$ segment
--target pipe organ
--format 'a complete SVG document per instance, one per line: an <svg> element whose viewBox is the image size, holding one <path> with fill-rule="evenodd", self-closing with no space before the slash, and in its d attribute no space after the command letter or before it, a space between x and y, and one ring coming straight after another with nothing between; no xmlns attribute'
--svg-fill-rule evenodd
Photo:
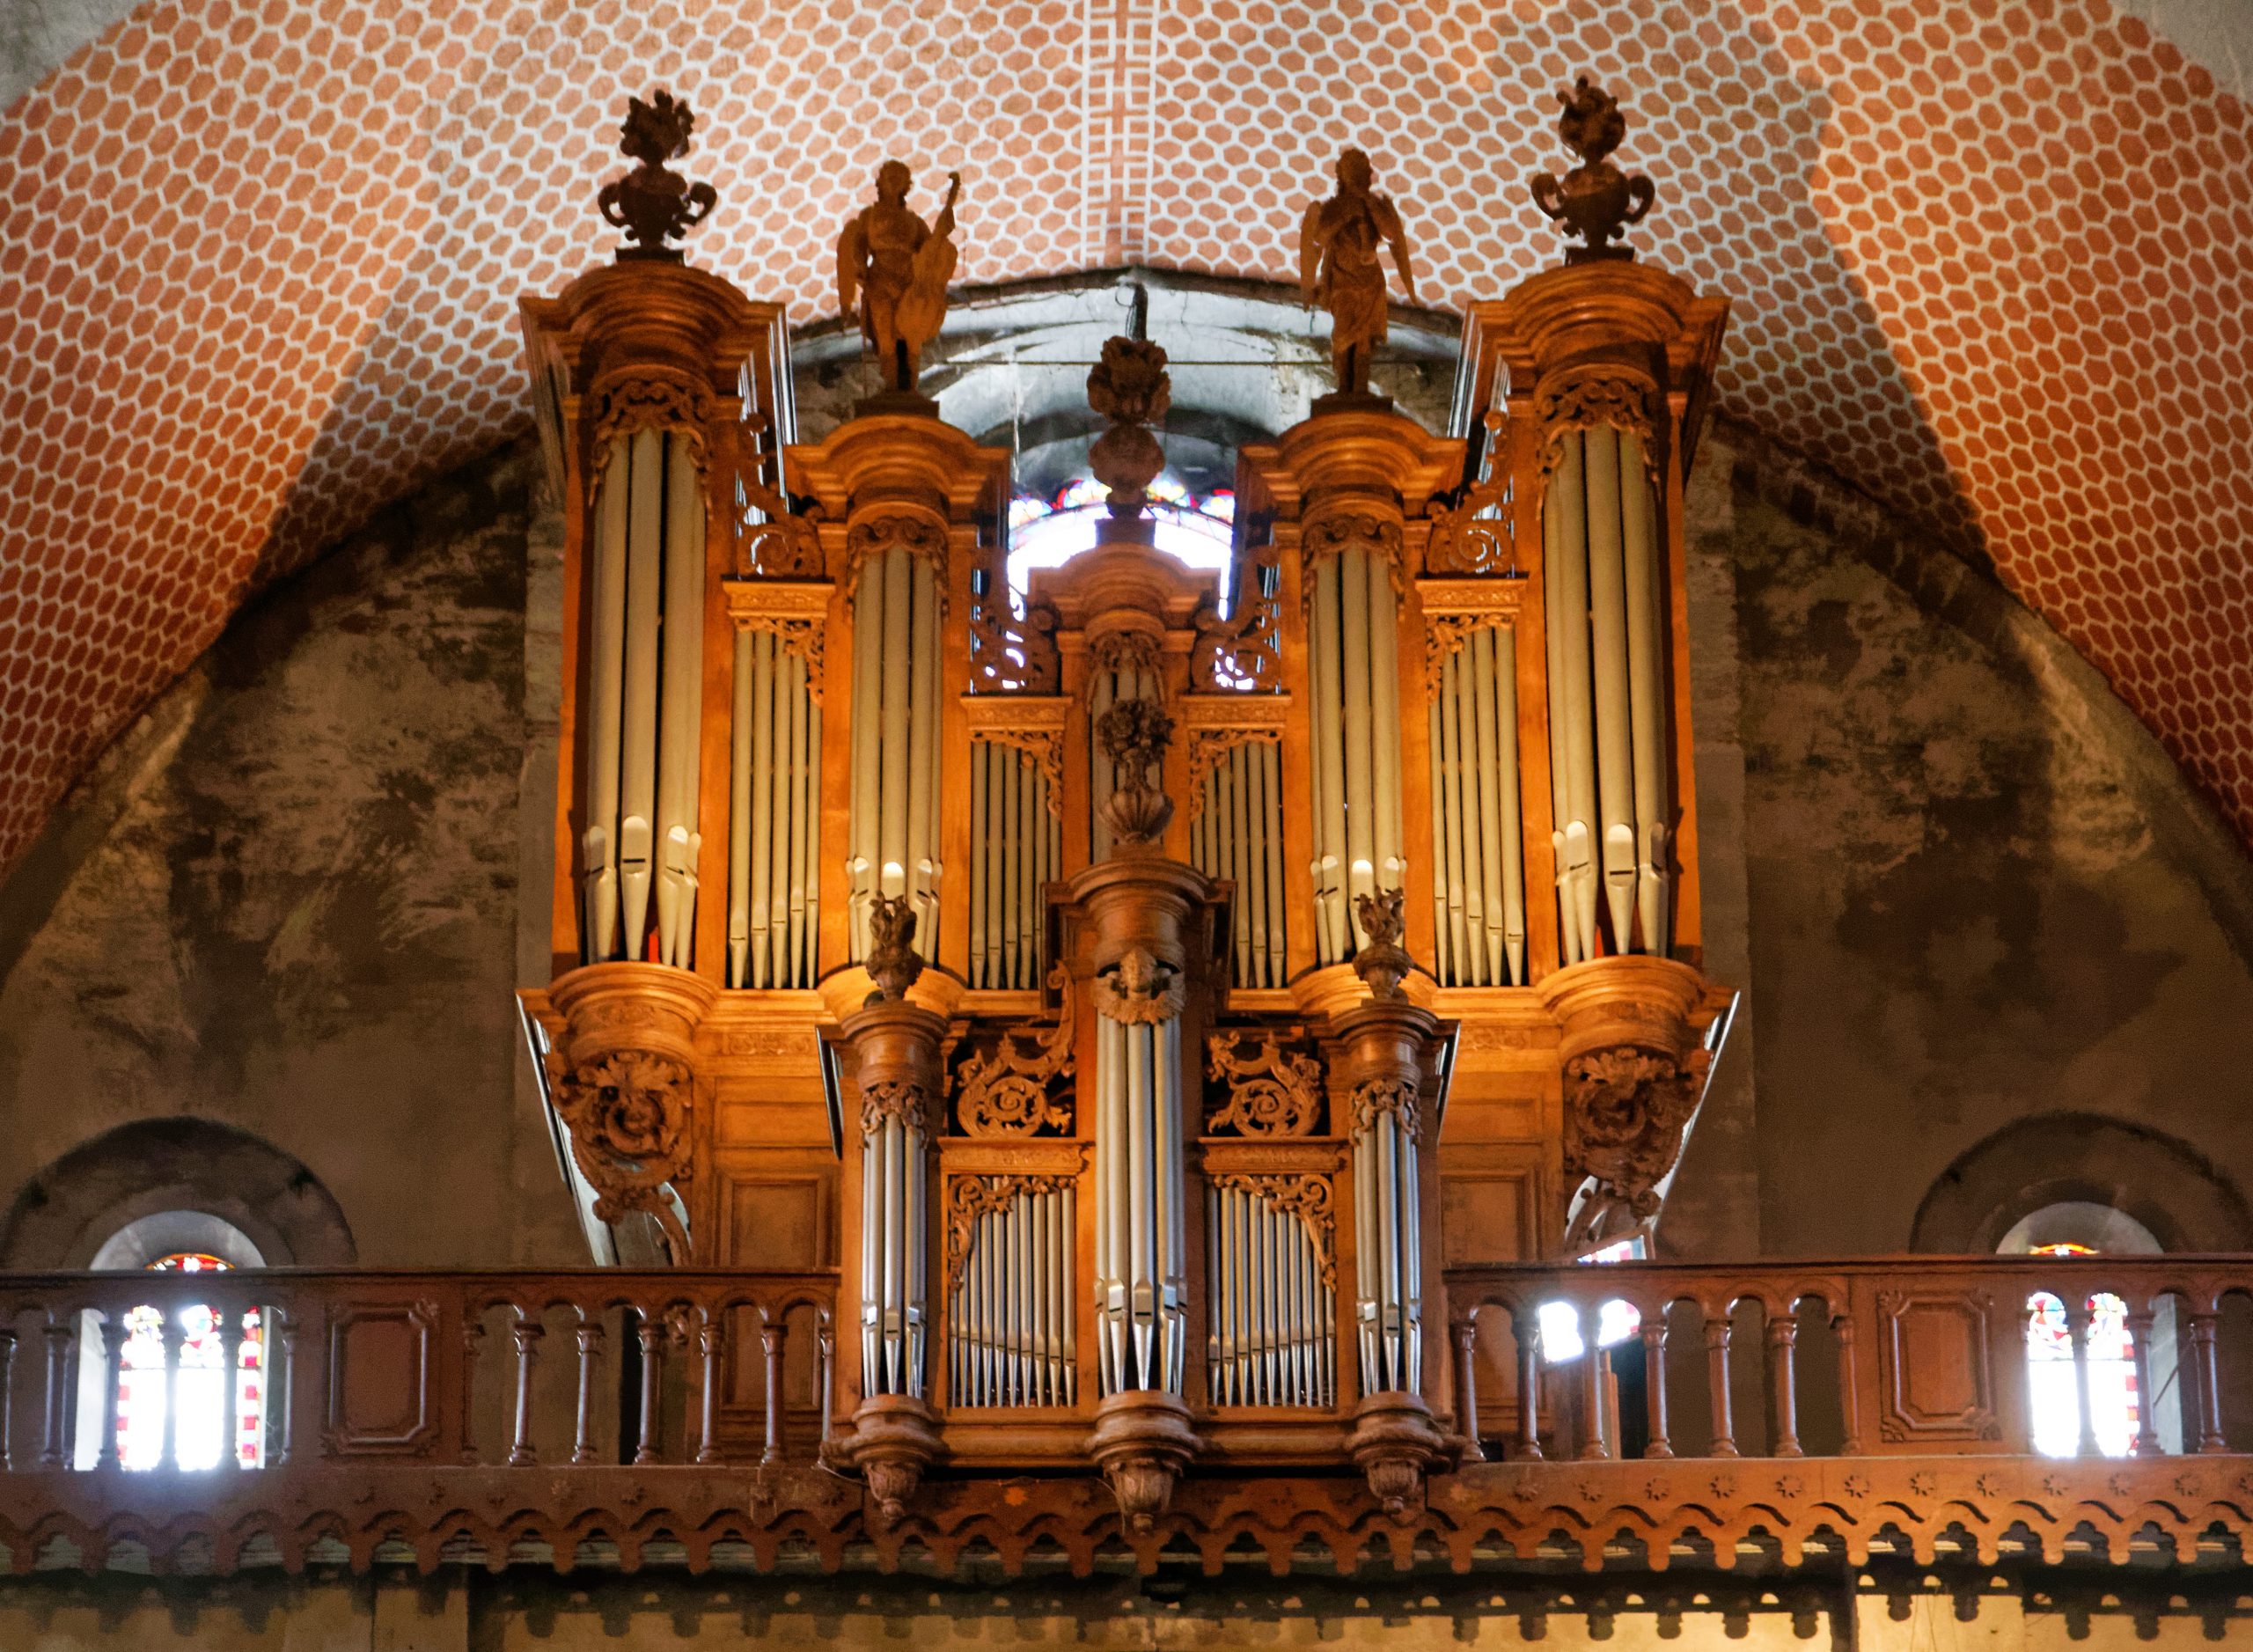
<svg viewBox="0 0 2253 1652"><path fill-rule="evenodd" d="M834 1270L842 1357L815 1370L767 1369L745 1328L721 1339L724 1394L796 1383L778 1415L843 1419L825 1450L899 1519L929 1477L983 1470L1100 1472L1130 1524L1147 1530L1184 1476L1351 1462L1395 1514L1515 1415L1522 1367L1445 1347L1442 1265L1569 1256L1652 1231L1734 999L1701 973L1681 502L1727 308L1613 248L1589 250L1470 310L1451 429L1435 434L1358 387L1238 455L1237 541L1227 574L1195 573L1156 549L1145 491L1163 463L1164 352L1147 339L1113 339L1089 381L1110 513L1087 550L1013 591L1006 576L1012 457L952 430L906 378L814 444L796 439L782 310L646 248L524 310L541 419L566 510L565 703L558 784L553 983L525 996L547 1036L546 1077L602 1221L686 1264Z"/></svg>

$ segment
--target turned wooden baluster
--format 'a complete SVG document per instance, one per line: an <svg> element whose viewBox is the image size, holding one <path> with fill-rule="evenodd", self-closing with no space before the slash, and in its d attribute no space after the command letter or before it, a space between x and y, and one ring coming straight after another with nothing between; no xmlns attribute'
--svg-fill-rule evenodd
<svg viewBox="0 0 2253 1652"><path fill-rule="evenodd" d="M539 1459L533 1439L533 1375L538 1356L538 1346L544 1335L544 1327L523 1307L519 1305L510 1331L517 1355L516 1415L514 1441L507 1460L510 1466L535 1465Z"/></svg>
<svg viewBox="0 0 2253 1652"><path fill-rule="evenodd" d="M834 1377L834 1346L833 1320L829 1310L824 1309L818 1313L818 1333L819 1400L819 1438L825 1444L832 1438L832 1386Z"/></svg>
<svg viewBox="0 0 2253 1652"><path fill-rule="evenodd" d="M1455 1322L1452 1330L1457 1356L1457 1431L1464 1442L1462 1460L1469 1462L1486 1461L1479 1444L1476 1377L1476 1319L1466 1318Z"/></svg>
<svg viewBox="0 0 2253 1652"><path fill-rule="evenodd" d="M1530 1307L1517 1303L1511 1308L1513 1336L1516 1343L1519 1392L1518 1426L1515 1456L1526 1460L1539 1460L1544 1457L1538 1440L1537 1402L1540 1355L1540 1340L1537 1318Z"/></svg>
<svg viewBox="0 0 2253 1652"><path fill-rule="evenodd" d="M2083 1457L2101 1454L2094 1427L2090 1376L2088 1368L2088 1335L2092 1317L2088 1298L2076 1296L2066 1299L2066 1316L2073 1361L2079 1430L2075 1450Z"/></svg>
<svg viewBox="0 0 2253 1652"><path fill-rule="evenodd" d="M278 1390L279 1425L275 1460L277 1466L285 1466L290 1462L293 1450L295 1406L294 1396L297 1360L297 1325L293 1313L275 1310L275 1333L283 1355ZM267 1385L269 1397L275 1397L277 1391L275 1377L269 1370Z"/></svg>
<svg viewBox="0 0 2253 1652"><path fill-rule="evenodd" d="M119 1406L121 1384L121 1351L128 1337L124 1311L111 1310L105 1312L101 1333L106 1360L103 1384L104 1400L101 1424L101 1442L97 1459L97 1467L119 1467L121 1461L119 1430Z"/></svg>
<svg viewBox="0 0 2253 1652"><path fill-rule="evenodd" d="M185 1309L176 1303L163 1309L162 1344L164 1348L165 1406L158 1461L163 1467L180 1469L178 1419L180 1412L179 1378L185 1337L182 1318Z"/></svg>
<svg viewBox="0 0 2253 1652"><path fill-rule="evenodd" d="M1668 1409L1668 1380L1665 1362L1667 1327L1663 1305L1656 1312L1644 1315L1640 1333L1645 1352L1646 1386L1648 1440L1644 1455L1651 1458L1670 1458L1675 1455L1670 1443Z"/></svg>
<svg viewBox="0 0 2253 1652"><path fill-rule="evenodd" d="M59 1321L50 1313L41 1333L47 1347L47 1386L40 1466L49 1468L63 1467L68 1455L68 1388L66 1370L70 1348L76 1337L76 1329L68 1316Z"/></svg>
<svg viewBox="0 0 2253 1652"><path fill-rule="evenodd" d="M1606 1377L1609 1361L1606 1353L1598 1347L1601 1308L1589 1311L1582 1319L1582 1418L1584 1435L1578 1454L1583 1460L1606 1460L1612 1456L1607 1428Z"/></svg>
<svg viewBox="0 0 2253 1652"><path fill-rule="evenodd" d="M1798 1435L1794 1355L1798 1327L1795 1316L1788 1311L1767 1322L1766 1334L1769 1356L1770 1386L1774 1413L1776 1435L1772 1454L1780 1457L1804 1456Z"/></svg>
<svg viewBox="0 0 2253 1652"><path fill-rule="evenodd" d="M1718 1313L1708 1308L1705 1324L1705 1339L1707 1350L1713 1435L1709 1455L1719 1457L1733 1457L1741 1455L1734 1438L1729 1354L1731 1325L1726 1303Z"/></svg>
<svg viewBox="0 0 2253 1652"><path fill-rule="evenodd" d="M2192 1365L2198 1377L2196 1412L2197 1451L2203 1454L2220 1453L2228 1450L2221 1428L2216 1342L2219 1315L2212 1312L2191 1314L2189 1323Z"/></svg>
<svg viewBox="0 0 2253 1652"><path fill-rule="evenodd" d="M1843 1432L1840 1456L1858 1456L1863 1451L1860 1436L1855 1327L1849 1308L1838 1308L1832 1313L1831 1323L1838 1344L1838 1376Z"/></svg>
<svg viewBox="0 0 2253 1652"><path fill-rule="evenodd" d="M638 1419L638 1441L633 1461L637 1466L660 1462L660 1439L662 1421L659 1413L660 1373L663 1328L655 1312L642 1311L639 1314L636 1333L641 1358L641 1378Z"/></svg>
<svg viewBox="0 0 2253 1652"><path fill-rule="evenodd" d="M481 1344L486 1333L482 1323L483 1305L473 1306L461 1326L460 1408L460 1461L466 1465L473 1465L479 1460L474 1435L476 1379Z"/></svg>
<svg viewBox="0 0 2253 1652"><path fill-rule="evenodd" d="M221 1470L240 1469L239 1357L244 1337L241 1309L223 1305L214 1310L217 1319L221 1349L222 1425L219 1457L216 1467Z"/></svg>
<svg viewBox="0 0 2253 1652"><path fill-rule="evenodd" d="M0 1472L12 1472L12 1442L11 1423L13 1404L13 1368L17 1345L17 1334L12 1328L0 1328Z"/></svg>
<svg viewBox="0 0 2253 1652"><path fill-rule="evenodd" d="M786 1325L762 1308L761 1339L765 1354L766 1379L764 1443L761 1460L765 1464L779 1463L783 1457L783 1359L787 1332Z"/></svg>
<svg viewBox="0 0 2253 1652"><path fill-rule="evenodd" d="M2128 1331L2137 1402L2137 1433L2132 1446L2132 1454L2140 1457L2161 1455L2161 1446L2154 1424L2149 1340L2156 1317L2147 1301L2124 1318Z"/></svg>
<svg viewBox="0 0 2253 1652"><path fill-rule="evenodd" d="M717 1417L721 1381L723 1329L723 1319L708 1306L701 1312L697 1335L701 1392L698 1445L694 1460L701 1465L712 1465L722 1461L717 1439Z"/></svg>
<svg viewBox="0 0 2253 1652"><path fill-rule="evenodd" d="M594 1405L597 1369L605 1340L605 1331L598 1320L582 1307L575 1334L578 1357L574 1441L571 1460L576 1465L596 1462L598 1455L595 1443Z"/></svg>

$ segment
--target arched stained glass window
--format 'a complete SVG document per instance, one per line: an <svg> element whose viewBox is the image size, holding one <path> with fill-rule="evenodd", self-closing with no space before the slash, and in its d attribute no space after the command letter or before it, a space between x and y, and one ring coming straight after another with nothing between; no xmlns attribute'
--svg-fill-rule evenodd
<svg viewBox="0 0 2253 1652"><path fill-rule="evenodd" d="M176 1465L182 1469L213 1468L220 1464L225 1430L226 1328L209 1305L192 1304L180 1308L178 1368L168 1373L165 1311L152 1305L136 1308L127 1315L127 1338L121 1350L118 1400L118 1442L121 1464L126 1469L144 1470L162 1466L167 1411L176 1418ZM237 1401L233 1447L239 1467L256 1467L261 1463L264 1397L262 1328L258 1310L242 1312L233 1372ZM190 1273L226 1270L229 1263L207 1252L175 1252L149 1263L150 1271Z"/></svg>
<svg viewBox="0 0 2253 1652"><path fill-rule="evenodd" d="M2028 1350L2031 1432L2036 1450L2058 1457L2079 1453L2081 1440L2081 1402L2073 1347L2066 1304L2054 1294L2041 1291L2029 1298ZM2110 1293L2098 1292L2085 1298L2088 1321L2085 1337L2090 1425L2098 1450L2106 1456L2128 1456L2136 1436L2144 1397L2139 1394L2124 1301ZM2031 1255L2092 1256L2099 1253L2086 1245L2063 1242L2032 1246Z"/></svg>

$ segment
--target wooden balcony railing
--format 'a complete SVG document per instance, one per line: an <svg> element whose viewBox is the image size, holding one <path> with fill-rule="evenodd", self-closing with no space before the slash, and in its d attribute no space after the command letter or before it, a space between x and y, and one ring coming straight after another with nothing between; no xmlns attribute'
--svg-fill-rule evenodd
<svg viewBox="0 0 2253 1652"><path fill-rule="evenodd" d="M848 1427L833 1331L839 1282L833 1274L259 1272L0 1276L0 1565L99 1564L138 1544L152 1563L233 1568L271 1549L284 1565L400 1559L637 1565L675 1553L689 1565L902 1561L918 1553L943 1566L980 1544L1014 1568L1053 1545L1080 1568L1120 1541L1150 1564L1181 1542L1214 1567L1244 1544L1285 1570L1311 1538L1343 1566L1434 1556L1462 1568L1578 1546L1584 1565L1648 1564L1780 1544L1787 1566L1817 1547L1854 1564L1874 1553L2066 1555L2080 1545L2119 1561L2155 1539L2186 1561L2214 1542L2252 1536L2253 1414L2253 1257L1887 1259L1875 1260L1457 1268L1426 1299L1432 1329L1451 1328L1448 1378L1432 1401L1460 1454L1396 1520L1385 1518L1344 1449L1337 1419L1358 1397L1350 1325L1339 1331L1336 1393L1305 1409L1191 1404L1202 1448L1152 1531L1124 1535L1068 1406L995 1458L993 1410L936 1409L945 1450L899 1520L884 1520L826 1443ZM928 1357L947 1361L943 1320Z"/></svg>

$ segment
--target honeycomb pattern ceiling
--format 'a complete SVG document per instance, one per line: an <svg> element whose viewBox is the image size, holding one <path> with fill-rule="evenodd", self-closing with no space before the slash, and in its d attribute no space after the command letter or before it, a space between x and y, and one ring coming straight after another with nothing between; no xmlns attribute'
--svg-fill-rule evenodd
<svg viewBox="0 0 2253 1652"><path fill-rule="evenodd" d="M554 290L613 244L591 209L627 94L668 84L702 116L690 172L720 184L722 209L693 241L694 260L810 319L831 304L827 249L884 156L909 159L927 204L951 166L965 172L961 278L984 282L1128 261L1288 279L1296 219L1343 142L1368 147L1420 246L1420 297L1446 305L1491 294L1556 257L1557 239L1525 203L1526 176L1564 165L1552 134L1554 90L1583 70L1621 92L1632 121L1622 158L1658 182L1659 208L1634 238L1644 255L1737 301L1721 381L1726 404L1869 487L1904 515L1978 552L2095 663L2253 841L2253 124L2243 104L2108 0L1743 0L1734 4L1083 0L661 2L232 0L143 5L48 72L0 121L0 388L8 434L0 454L0 865L18 855L73 777L220 629L247 593L422 479L473 455L525 419L512 309L520 292Z"/></svg>

